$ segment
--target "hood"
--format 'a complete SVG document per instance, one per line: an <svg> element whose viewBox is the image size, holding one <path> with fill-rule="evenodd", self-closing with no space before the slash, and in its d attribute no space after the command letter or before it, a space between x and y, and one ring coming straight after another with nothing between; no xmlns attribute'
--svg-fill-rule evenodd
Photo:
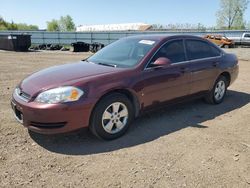
<svg viewBox="0 0 250 188"><path fill-rule="evenodd" d="M32 96L38 92L42 90L44 90L48 89L65 85L67 82L81 79L104 74L113 72L117 72L119 68L110 67L101 65L98 65L93 63L83 62L82 61L75 63L56 66L42 70L31 75L26 78L22 81L20 85L20 89L24 92Z"/></svg>

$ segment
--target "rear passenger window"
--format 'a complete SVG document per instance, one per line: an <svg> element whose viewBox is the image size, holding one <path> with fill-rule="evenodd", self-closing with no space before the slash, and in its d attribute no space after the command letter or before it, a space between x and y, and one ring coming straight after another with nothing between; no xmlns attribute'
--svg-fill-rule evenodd
<svg viewBox="0 0 250 188"><path fill-rule="evenodd" d="M214 46L210 46L211 50L210 54L212 58L213 57L220 56L221 55L221 51L220 51L216 48Z"/></svg>
<svg viewBox="0 0 250 188"><path fill-rule="evenodd" d="M162 47L160 49L154 57L152 61L153 62L157 60L157 59L161 57L165 57L171 60L172 63L176 63L181 62L186 60L185 55L184 49L183 40L175 40L167 43Z"/></svg>
<svg viewBox="0 0 250 188"><path fill-rule="evenodd" d="M216 48L210 45L206 42L197 40L186 40L186 47L188 59L191 60L206 58L220 56L220 51Z"/></svg>

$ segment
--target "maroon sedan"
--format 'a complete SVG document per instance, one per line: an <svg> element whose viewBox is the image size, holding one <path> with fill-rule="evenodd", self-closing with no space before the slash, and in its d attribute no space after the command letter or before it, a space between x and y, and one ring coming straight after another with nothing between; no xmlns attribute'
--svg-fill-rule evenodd
<svg viewBox="0 0 250 188"><path fill-rule="evenodd" d="M109 45L87 59L80 62L53 67L37 72L26 78L17 86L13 94L12 105L16 119L26 127L32 131L47 134L61 133L75 130L84 127L89 127L92 132L97 136L104 139L114 139L124 134L132 121L136 117L142 112L153 107L161 105L188 97L204 97L207 102L214 104L218 104L222 102L228 86L233 83L238 74L238 61L235 55L226 53L210 42L202 38L191 36L181 36L148 35L144 36L135 36L121 39Z"/></svg>

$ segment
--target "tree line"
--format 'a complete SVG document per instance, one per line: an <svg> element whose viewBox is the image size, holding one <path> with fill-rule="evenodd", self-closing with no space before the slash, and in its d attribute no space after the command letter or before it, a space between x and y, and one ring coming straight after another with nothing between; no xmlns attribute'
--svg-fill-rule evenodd
<svg viewBox="0 0 250 188"><path fill-rule="evenodd" d="M39 29L38 26L34 25L29 25L25 23L15 23L12 21L13 22L9 22L5 21L0 15L0 30L37 30Z"/></svg>
<svg viewBox="0 0 250 188"><path fill-rule="evenodd" d="M63 31L61 32L68 31L75 31L76 29L75 25L71 16L67 15L65 16L61 16L59 20L54 19L50 21L47 22L47 30L50 31Z"/></svg>
<svg viewBox="0 0 250 188"><path fill-rule="evenodd" d="M220 7L216 14L217 22L216 26L212 27L207 27L202 24L203 23L193 24L186 23L182 24L170 24L166 25L158 24L152 24L152 28L156 30L175 30L186 29L186 30L190 29L204 31L206 30L225 29L231 30L250 29L250 19L248 22L244 19L244 15L247 9L250 0L220 0ZM47 31L75 31L76 29L75 25L71 16L67 15L65 16L61 16L58 20L54 19L47 22ZM34 25L30 25L23 23L19 23L9 22L5 21L1 16L0 19L0 30L39 30L38 26Z"/></svg>

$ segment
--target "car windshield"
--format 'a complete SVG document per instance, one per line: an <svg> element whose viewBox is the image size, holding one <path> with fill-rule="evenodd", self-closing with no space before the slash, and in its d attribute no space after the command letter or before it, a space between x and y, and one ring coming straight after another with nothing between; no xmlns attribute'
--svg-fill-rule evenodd
<svg viewBox="0 0 250 188"><path fill-rule="evenodd" d="M98 64L116 67L133 67L140 62L149 51L153 48L156 43L156 41L152 40L148 40L136 39L128 38L126 39L121 39L107 46L89 58L88 57L87 61Z"/></svg>

